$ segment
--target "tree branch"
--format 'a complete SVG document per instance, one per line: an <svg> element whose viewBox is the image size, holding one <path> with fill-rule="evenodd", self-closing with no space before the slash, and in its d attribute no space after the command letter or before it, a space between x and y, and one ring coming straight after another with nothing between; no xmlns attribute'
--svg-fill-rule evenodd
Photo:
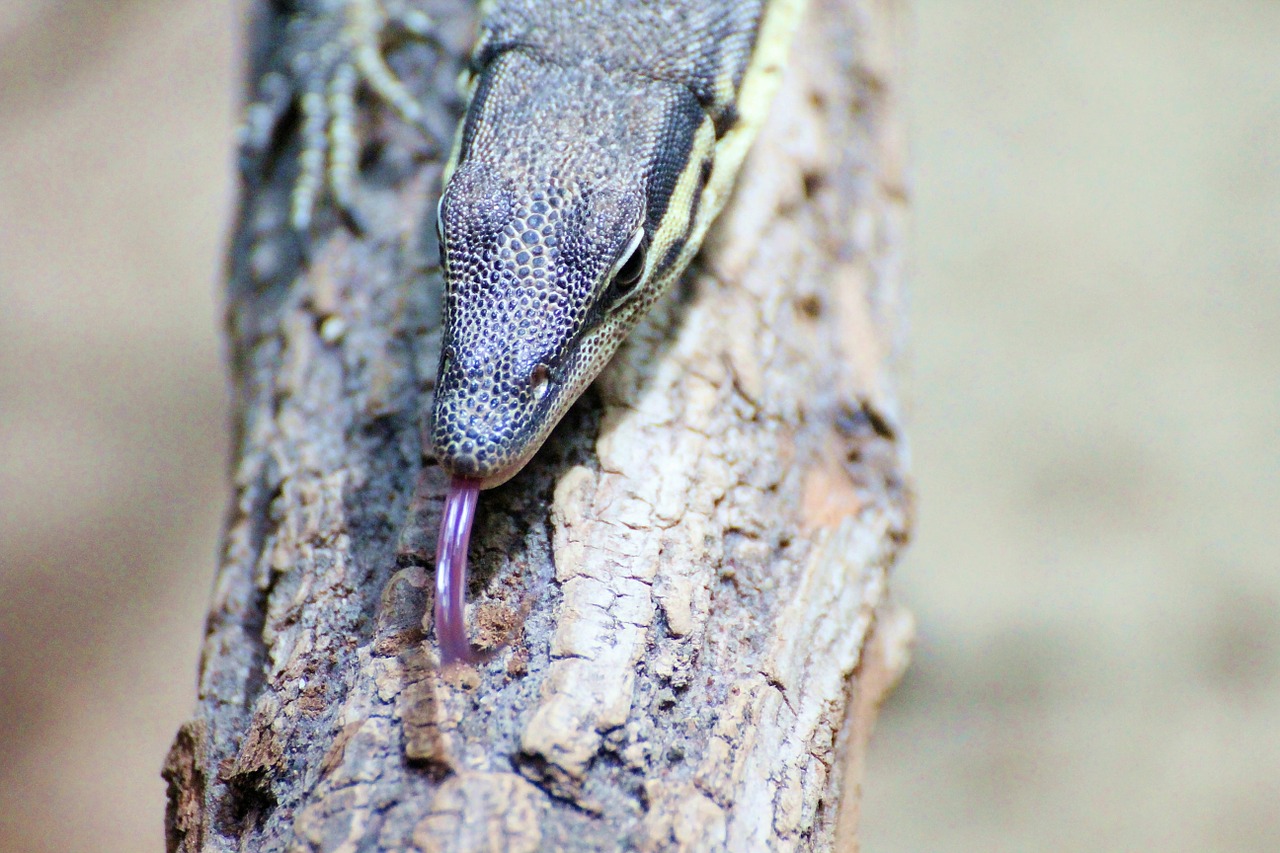
<svg viewBox="0 0 1280 853"><path fill-rule="evenodd" d="M892 0L813 0L771 117L746 164L736 193L683 287L645 323L532 464L510 484L483 494L472 548L471 621L480 640L511 645L486 667L441 674L430 627L431 560L445 482L418 439L438 355L440 281L431 224L441 165L411 128L379 111L367 129L361 203L368 230L359 238L318 214L319 241L305 266L286 222L293 147L249 162L231 255L228 316L236 406L234 496L210 610L196 715L179 733L167 763L169 850L669 850L853 849L862 753L879 703L906 663L911 618L890 604L887 573L908 534L910 510L891 369L900 341L905 199L898 71L902 8ZM442 97L468 48L464 12L454 3L438 51L416 43L395 46L391 61L435 119L447 123L451 103ZM261 3L253 81L270 69L282 23Z"/></svg>

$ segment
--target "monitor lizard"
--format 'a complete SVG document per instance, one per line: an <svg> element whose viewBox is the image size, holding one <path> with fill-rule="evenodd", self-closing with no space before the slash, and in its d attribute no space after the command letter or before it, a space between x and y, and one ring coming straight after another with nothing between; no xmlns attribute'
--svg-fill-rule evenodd
<svg viewBox="0 0 1280 853"><path fill-rule="evenodd" d="M436 215L445 283L444 334L428 437L436 458L451 477L437 548L436 632L444 664L482 660L467 638L465 627L466 550L479 491L509 480L524 466L649 308L682 275L722 206L777 87L805 0L483 0L477 41L459 84L467 106L451 147ZM423 113L381 57L383 29L394 25L415 37L430 38L431 20L403 0L302 0L299 10L322 36L299 68L303 146L291 206L291 224L304 231L326 186L339 208L351 213L354 175L353 93L361 80L406 120L423 127Z"/></svg>

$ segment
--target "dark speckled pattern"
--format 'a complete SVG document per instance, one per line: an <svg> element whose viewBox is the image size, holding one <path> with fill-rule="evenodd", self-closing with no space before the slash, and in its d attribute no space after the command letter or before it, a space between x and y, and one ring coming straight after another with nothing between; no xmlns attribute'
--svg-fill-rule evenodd
<svg viewBox="0 0 1280 853"><path fill-rule="evenodd" d="M442 247L447 285L446 332L430 434L438 457L449 472L495 485L517 472L602 367L637 320L681 270L691 211L697 206L702 183L679 180L692 168L705 184L715 137L732 124L735 93L749 62L763 3L730 1L657 3L513 0L494 4L473 57L474 91L441 205ZM638 286L625 292L609 286L614 271L638 228L645 228L646 269ZM680 227L662 228L669 215Z"/></svg>

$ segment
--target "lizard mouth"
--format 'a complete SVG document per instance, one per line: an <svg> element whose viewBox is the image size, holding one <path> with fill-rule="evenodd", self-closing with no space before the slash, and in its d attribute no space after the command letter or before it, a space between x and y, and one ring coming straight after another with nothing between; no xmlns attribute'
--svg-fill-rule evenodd
<svg viewBox="0 0 1280 853"><path fill-rule="evenodd" d="M477 483L480 489L489 489L503 484L519 473L540 447L542 442L538 441L529 445L520 452L506 457L498 464L487 464L482 456L472 453L461 453L454 455L445 455L437 453L439 464L452 476Z"/></svg>

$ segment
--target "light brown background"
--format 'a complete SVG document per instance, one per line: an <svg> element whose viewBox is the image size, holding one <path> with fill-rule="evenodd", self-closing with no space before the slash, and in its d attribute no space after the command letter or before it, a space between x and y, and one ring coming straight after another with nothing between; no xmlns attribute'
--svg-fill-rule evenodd
<svg viewBox="0 0 1280 853"><path fill-rule="evenodd" d="M916 217L912 345L906 391L921 504L916 545L897 575L897 589L921 622L917 661L882 719L865 787L868 851L1280 851L1280 180L1280 4L1270 0L917 0L911 83ZM112 853L161 850L162 761L174 729L191 709L195 663L225 494L226 415L217 282L230 201L238 23L232 1L0 0L0 850Z"/></svg>

